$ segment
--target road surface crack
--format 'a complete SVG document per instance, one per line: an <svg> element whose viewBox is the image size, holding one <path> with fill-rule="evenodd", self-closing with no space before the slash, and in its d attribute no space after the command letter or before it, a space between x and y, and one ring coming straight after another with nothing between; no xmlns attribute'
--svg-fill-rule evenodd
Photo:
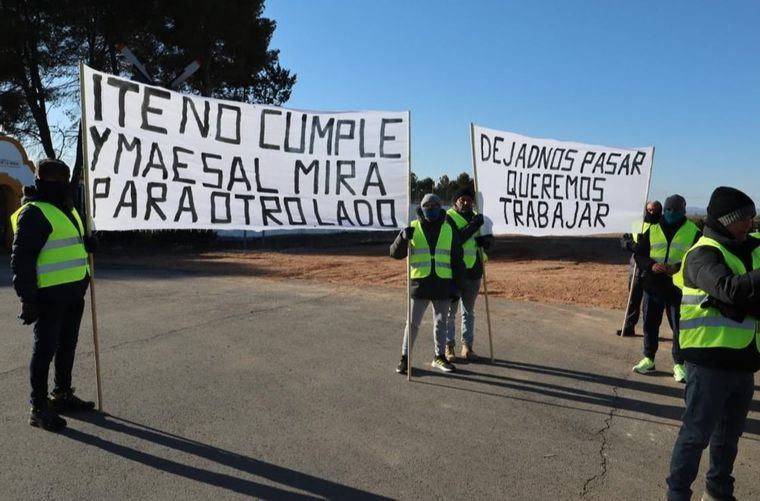
<svg viewBox="0 0 760 501"><path fill-rule="evenodd" d="M596 435L601 436L601 443L599 448L600 466L601 472L585 480L581 494L581 497L585 497L594 487L602 482L606 476L608 469L607 453L608 445L608 440L607 433L611 426L612 421L618 409L617 405L618 401L618 386L611 388L614 395L609 412L601 429L596 432Z"/></svg>

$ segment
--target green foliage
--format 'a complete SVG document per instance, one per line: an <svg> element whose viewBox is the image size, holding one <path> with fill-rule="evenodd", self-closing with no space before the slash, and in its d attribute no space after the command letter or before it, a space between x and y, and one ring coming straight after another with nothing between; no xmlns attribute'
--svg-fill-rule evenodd
<svg viewBox="0 0 760 501"><path fill-rule="evenodd" d="M219 0L212 2L201 0L131 0L127 2L112 0L0 0L0 126L7 133L17 136L27 145L40 145L48 157L57 157L74 143L78 118L78 65L81 61L98 70L129 76L129 66L121 62L118 53L120 43L127 45L146 67L156 83L166 85L192 60L201 59L203 67L180 88L183 92L253 103L281 104L288 100L296 77L278 64L279 52L268 48L277 23L262 16L264 0ZM57 106L69 116L68 126L52 130L48 120L50 109ZM58 136L58 148L54 148L54 136Z"/></svg>
<svg viewBox="0 0 760 501"><path fill-rule="evenodd" d="M410 180L411 184L412 198L412 203L419 202L424 194L433 192L441 198L444 204L450 204L454 193L460 188L464 186L469 186L474 192L474 180L466 172L462 172L457 176L456 181L452 182L446 174L442 176L437 183L432 179L428 177L421 180L413 173Z"/></svg>

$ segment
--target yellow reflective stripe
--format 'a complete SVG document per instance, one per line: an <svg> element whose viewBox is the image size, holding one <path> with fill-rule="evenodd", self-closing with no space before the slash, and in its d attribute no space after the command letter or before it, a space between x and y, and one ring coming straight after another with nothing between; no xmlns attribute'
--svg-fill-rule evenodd
<svg viewBox="0 0 760 501"><path fill-rule="evenodd" d="M430 254L430 249L426 247L412 247L412 254Z"/></svg>
<svg viewBox="0 0 760 501"><path fill-rule="evenodd" d="M37 273L40 274L48 273L57 271L85 266L87 266L87 259L82 258L78 259L74 259L66 261L42 265L37 265Z"/></svg>
<svg viewBox="0 0 760 501"><path fill-rule="evenodd" d="M706 294L700 294L698 295L683 295L681 300L681 304L692 305L698 305L707 299L708 295Z"/></svg>
<svg viewBox="0 0 760 501"><path fill-rule="evenodd" d="M755 322L754 319L747 319L740 323L722 316L698 317L679 321L680 330L688 330L703 327L718 327L747 330L754 330L755 326Z"/></svg>
<svg viewBox="0 0 760 501"><path fill-rule="evenodd" d="M55 249L72 245L83 244L83 237L73 237L71 238L66 238L58 240L53 241L49 241L43 246L42 251Z"/></svg>

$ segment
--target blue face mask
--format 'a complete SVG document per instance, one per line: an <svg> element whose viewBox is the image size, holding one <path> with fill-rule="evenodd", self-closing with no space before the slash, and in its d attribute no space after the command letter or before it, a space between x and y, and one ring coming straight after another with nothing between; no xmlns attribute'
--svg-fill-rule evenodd
<svg viewBox="0 0 760 501"><path fill-rule="evenodd" d="M430 208L423 208L422 210L424 218L428 221L433 221L438 219L440 215L441 211L441 207L434 207Z"/></svg>
<svg viewBox="0 0 760 501"><path fill-rule="evenodd" d="M684 212L677 212L666 210L663 215L666 222L671 225L676 224L682 221L685 216Z"/></svg>

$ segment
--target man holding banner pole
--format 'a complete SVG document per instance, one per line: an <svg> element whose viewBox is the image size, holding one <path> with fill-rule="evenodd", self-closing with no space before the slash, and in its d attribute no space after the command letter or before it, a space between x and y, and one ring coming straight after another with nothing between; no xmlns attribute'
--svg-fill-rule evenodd
<svg viewBox="0 0 760 501"><path fill-rule="evenodd" d="M395 371L400 374L407 374L409 349L417 335L423 317L429 303L433 304L434 320L434 358L431 365L445 373L452 372L455 368L445 357L446 326L449 307L452 299L459 299L464 275L464 266L461 241L457 230L448 222L439 197L431 192L423 196L418 212L418 218L400 232L390 247L390 256L396 259L404 259L409 255L410 294L412 299L411 318L405 328L401 359Z"/></svg>
<svg viewBox="0 0 760 501"><path fill-rule="evenodd" d="M94 251L95 240L85 236L82 220L74 207L69 182L70 168L60 160L46 159L38 162L35 186L26 188L22 207L11 216L14 237L11 261L14 287L21 301L22 308L19 318L26 324L33 324L34 340L30 369L31 397L30 425L50 431L61 431L67 423L57 412L88 411L94 409L94 402L82 400L75 395L72 385L72 372L81 319L84 308L84 297L90 281L90 272L86 253ZM55 386L48 402L48 380L49 366L55 358Z"/></svg>
<svg viewBox="0 0 760 501"><path fill-rule="evenodd" d="M478 358L473 349L475 322L475 304L481 285L484 263L487 259L485 252L490 245L492 239L492 235L480 235L480 228L483 224L485 218L473 209L475 194L469 187L462 187L455 194L452 199L454 206L447 211L447 220L460 232L460 238L463 243L463 256L466 272L461 291L461 299L452 301L449 309L447 325L445 354L447 361L452 363L456 361L455 347L456 317L459 303L462 307L461 338L461 358L468 361L474 361Z"/></svg>

